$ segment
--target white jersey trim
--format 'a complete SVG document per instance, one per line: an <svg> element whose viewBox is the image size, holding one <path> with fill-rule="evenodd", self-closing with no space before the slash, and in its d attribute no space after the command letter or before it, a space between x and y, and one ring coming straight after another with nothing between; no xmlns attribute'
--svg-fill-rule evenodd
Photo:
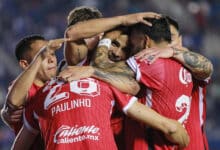
<svg viewBox="0 0 220 150"><path fill-rule="evenodd" d="M127 110L137 101L137 98L133 96L129 101L129 103L123 108L123 112L126 114L127 114Z"/></svg>
<svg viewBox="0 0 220 150"><path fill-rule="evenodd" d="M203 104L204 102L203 101L204 97L203 92L203 88L201 87L199 87L199 110L200 124L202 126L204 122L203 115L203 110L204 112L203 107L204 107Z"/></svg>
<svg viewBox="0 0 220 150"><path fill-rule="evenodd" d="M39 132L39 131L31 126L27 120L25 116L25 108L23 112L23 117L24 125L29 131L35 134L38 134Z"/></svg>
<svg viewBox="0 0 220 150"><path fill-rule="evenodd" d="M146 104L148 107L152 107L152 91L150 89L146 89Z"/></svg>
<svg viewBox="0 0 220 150"><path fill-rule="evenodd" d="M140 81L141 77L141 73L139 67L139 66L136 61L133 55L132 57L130 57L127 61L127 63L131 69L132 69L135 74L136 72L136 80L139 81Z"/></svg>

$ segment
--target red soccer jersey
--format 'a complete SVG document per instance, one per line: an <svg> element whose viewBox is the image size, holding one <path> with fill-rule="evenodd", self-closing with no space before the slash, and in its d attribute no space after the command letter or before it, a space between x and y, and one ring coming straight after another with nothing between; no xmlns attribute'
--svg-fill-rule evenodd
<svg viewBox="0 0 220 150"><path fill-rule="evenodd" d="M99 149L112 150L117 149L114 139L110 124L110 119L113 106L116 98L119 105L125 112L136 99L136 98L123 94L114 88L103 82L92 78L88 78L68 83L58 82L56 80L52 80L41 89L33 100L29 107L25 111L25 126L34 132L38 129L37 120L46 145L46 149L50 150L61 149L72 149L79 150L86 149L95 150Z"/></svg>
<svg viewBox="0 0 220 150"><path fill-rule="evenodd" d="M31 87L28 92L27 97L27 103L25 104L29 105L28 104L35 95L40 88L40 87L33 83ZM35 141L31 147L30 149L35 150L39 150L43 149L43 142L40 135L35 139ZM9 125L13 128L15 135L16 136L20 130L23 125L23 121L21 120L22 121L18 122L15 124ZM11 87L10 85L9 90ZM26 105L25 106L26 108Z"/></svg>
<svg viewBox="0 0 220 150"><path fill-rule="evenodd" d="M159 59L150 65L145 61L136 60L133 56L127 62L132 69L136 74L136 79L147 87L146 92L146 104L153 109L164 116L177 120L184 125L186 124L190 111L191 95L193 84L191 74L179 63L171 59ZM151 130L150 135L151 145L153 145L155 150L166 149L173 149L175 146L167 141L162 134L155 130Z"/></svg>
<svg viewBox="0 0 220 150"><path fill-rule="evenodd" d="M186 148L186 150L197 149L204 149L208 150L208 144L206 136L204 129L204 123L206 119L206 86L208 82L204 81L198 81L196 80L193 88L192 97L191 108L190 113L187 124L186 123L186 128L191 139L189 144Z"/></svg>
<svg viewBox="0 0 220 150"><path fill-rule="evenodd" d="M32 84L32 85L28 92L27 97L27 102L33 97L40 88L40 87L34 84ZM15 135L17 135L21 128L23 124L22 119L21 121L15 124L13 124L9 125L13 128ZM10 85L9 90L11 87Z"/></svg>

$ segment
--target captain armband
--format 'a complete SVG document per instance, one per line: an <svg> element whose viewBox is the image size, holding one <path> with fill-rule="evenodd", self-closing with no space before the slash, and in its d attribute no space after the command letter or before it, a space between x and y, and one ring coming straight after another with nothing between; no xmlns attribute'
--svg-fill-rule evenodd
<svg viewBox="0 0 220 150"><path fill-rule="evenodd" d="M109 49L111 45L111 39L105 38L101 40L100 40L98 44L98 47L103 46L105 46Z"/></svg>

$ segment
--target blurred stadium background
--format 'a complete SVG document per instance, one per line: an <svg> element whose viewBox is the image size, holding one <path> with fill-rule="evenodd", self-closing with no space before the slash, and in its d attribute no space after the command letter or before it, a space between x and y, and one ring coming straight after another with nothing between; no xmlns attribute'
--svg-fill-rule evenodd
<svg viewBox="0 0 220 150"><path fill-rule="evenodd" d="M63 34L66 27L66 17L69 11L75 7L83 5L97 7L104 15L106 17L144 11L153 11L169 15L175 18L179 22L183 38L184 45L189 48L204 55L210 59L214 65L214 73L212 77L212 82L208 88L207 101L208 110L207 111L207 122L206 126L208 138L210 146L210 150L220 150L220 116L219 118L220 110L220 46L220 0L28 0L0 0L0 80L0 106L2 107L6 95L8 84L18 75L20 71L14 55L14 48L18 40L24 36L35 33L44 35L48 39L63 37ZM0 119L0 150L9 150L14 138L14 137L9 128L5 126ZM62 50L57 53L59 61L62 57Z"/></svg>

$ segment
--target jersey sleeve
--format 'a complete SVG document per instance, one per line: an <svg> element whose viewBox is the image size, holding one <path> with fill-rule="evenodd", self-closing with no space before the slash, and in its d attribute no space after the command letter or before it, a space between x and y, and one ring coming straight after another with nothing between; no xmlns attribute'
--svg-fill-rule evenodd
<svg viewBox="0 0 220 150"><path fill-rule="evenodd" d="M137 99L135 96L132 96L128 94L123 93L117 89L113 87L111 87L115 98L118 105L121 110L123 110L124 113L127 114L127 110L134 104L135 101L136 103Z"/></svg>
<svg viewBox="0 0 220 150"><path fill-rule="evenodd" d="M127 60L127 63L132 70L133 70L136 75L136 80L141 83L148 87L153 88L161 88L164 84L165 80L164 71L164 61L160 59L159 59L155 62L153 64L149 64L145 61L141 61L136 59L133 57L132 57Z"/></svg>
<svg viewBox="0 0 220 150"><path fill-rule="evenodd" d="M35 113L35 106L38 106L35 103L35 98L33 98L33 99L29 101L25 107L24 111L23 112L23 116L24 126L31 132L35 134L37 134L39 132L39 128L37 119L36 115L37 116Z"/></svg>

